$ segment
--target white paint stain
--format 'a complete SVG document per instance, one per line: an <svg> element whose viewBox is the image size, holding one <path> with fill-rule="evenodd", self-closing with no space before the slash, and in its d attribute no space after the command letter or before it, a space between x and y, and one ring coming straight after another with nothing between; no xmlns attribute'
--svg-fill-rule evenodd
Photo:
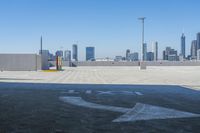
<svg viewBox="0 0 200 133"><path fill-rule="evenodd" d="M68 93L71 93L69 94L76 92L73 90L69 90Z"/></svg>

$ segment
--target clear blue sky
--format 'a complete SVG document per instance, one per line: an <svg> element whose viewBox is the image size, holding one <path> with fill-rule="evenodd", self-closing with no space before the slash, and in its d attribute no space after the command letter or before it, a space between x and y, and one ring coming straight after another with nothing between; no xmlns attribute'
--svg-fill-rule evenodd
<svg viewBox="0 0 200 133"><path fill-rule="evenodd" d="M159 53L160 59L162 50L167 46L170 46L180 51L180 37L184 29L186 37L186 50L187 55L189 52L191 41L196 38L196 33L200 31L200 23L199 10L200 0L0 0L0 53L36 53L39 49L40 36L43 35L44 48L49 50L53 53L62 46L65 49L71 49L73 43L79 42L79 59L85 59L85 46L95 46L96 50L96 57L113 57L116 55L125 55L125 50L129 48L132 51L140 51L141 37L141 24L137 19L138 17L143 16L147 17L145 24L145 40L148 45L148 51L150 51L152 41L158 41L159 45Z"/></svg>

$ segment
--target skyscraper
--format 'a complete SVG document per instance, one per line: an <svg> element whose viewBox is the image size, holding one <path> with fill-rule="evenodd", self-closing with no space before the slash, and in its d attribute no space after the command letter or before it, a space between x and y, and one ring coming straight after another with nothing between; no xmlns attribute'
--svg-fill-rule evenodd
<svg viewBox="0 0 200 133"><path fill-rule="evenodd" d="M139 54L140 53L135 52L133 53L131 53L130 56L130 60L133 61L138 61L139 59L138 60Z"/></svg>
<svg viewBox="0 0 200 133"><path fill-rule="evenodd" d="M95 60L95 48L93 47L86 47L86 61L90 61L88 60L93 61Z"/></svg>
<svg viewBox="0 0 200 133"><path fill-rule="evenodd" d="M57 50L55 54L55 55L60 57L63 58L63 51L61 50Z"/></svg>
<svg viewBox="0 0 200 133"><path fill-rule="evenodd" d="M118 62L123 61L123 57L119 55L117 57L116 55L114 61Z"/></svg>
<svg viewBox="0 0 200 133"><path fill-rule="evenodd" d="M130 59L130 49L127 49L126 52L126 60L129 61Z"/></svg>
<svg viewBox="0 0 200 133"><path fill-rule="evenodd" d="M200 32L198 33L197 34L197 50L200 49Z"/></svg>
<svg viewBox="0 0 200 133"><path fill-rule="evenodd" d="M153 61L154 59L154 53L152 52L147 52L147 61Z"/></svg>
<svg viewBox="0 0 200 133"><path fill-rule="evenodd" d="M72 49L73 54L72 52L73 55L73 59L76 61L78 61L78 48L77 44L73 44Z"/></svg>
<svg viewBox="0 0 200 133"><path fill-rule="evenodd" d="M182 58L185 58L185 37L184 32L181 37L181 50L180 55L184 57Z"/></svg>
<svg viewBox="0 0 200 133"><path fill-rule="evenodd" d="M191 50L190 48L191 54L191 59L196 59L197 57L197 40L193 40L191 44Z"/></svg>
<svg viewBox="0 0 200 133"><path fill-rule="evenodd" d="M64 60L67 61L71 61L71 51L69 50L65 50L64 53Z"/></svg>
<svg viewBox="0 0 200 133"><path fill-rule="evenodd" d="M157 61L158 59L158 42L155 42L151 45L154 45L152 47L152 51L154 55L154 61Z"/></svg>
<svg viewBox="0 0 200 133"><path fill-rule="evenodd" d="M166 51L164 49L163 54L163 60L167 60L166 55Z"/></svg>
<svg viewBox="0 0 200 133"><path fill-rule="evenodd" d="M147 59L147 44L145 43L143 43L142 52L143 53L142 56L143 54L142 61L146 61Z"/></svg>
<svg viewBox="0 0 200 133"><path fill-rule="evenodd" d="M198 49L197 52L197 60L200 60L200 49Z"/></svg>
<svg viewBox="0 0 200 133"><path fill-rule="evenodd" d="M170 47L166 47L165 51L163 51L163 60L173 61L177 61L178 60L177 51L173 49Z"/></svg>

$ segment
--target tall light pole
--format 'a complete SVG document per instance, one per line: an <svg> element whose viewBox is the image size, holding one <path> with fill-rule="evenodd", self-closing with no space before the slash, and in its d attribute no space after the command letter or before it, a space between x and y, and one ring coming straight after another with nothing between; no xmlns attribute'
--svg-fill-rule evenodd
<svg viewBox="0 0 200 133"><path fill-rule="evenodd" d="M41 35L40 42L40 53L42 56L42 49L43 51L42 46L42 37Z"/></svg>
<svg viewBox="0 0 200 133"><path fill-rule="evenodd" d="M137 18L142 21L142 39L141 52L141 61L144 61L144 20L147 18L145 17L139 17L141 18Z"/></svg>

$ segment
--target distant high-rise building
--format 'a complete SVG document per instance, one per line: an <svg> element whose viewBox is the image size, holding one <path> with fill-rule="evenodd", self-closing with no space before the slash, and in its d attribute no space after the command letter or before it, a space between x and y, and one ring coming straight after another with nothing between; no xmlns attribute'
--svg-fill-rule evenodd
<svg viewBox="0 0 200 133"><path fill-rule="evenodd" d="M197 57L197 40L193 40L191 44L191 50L190 48L191 55L191 59L196 59Z"/></svg>
<svg viewBox="0 0 200 133"><path fill-rule="evenodd" d="M72 55L73 53L72 58L76 61L78 61L78 48L77 44L73 44L72 49Z"/></svg>
<svg viewBox="0 0 200 133"><path fill-rule="evenodd" d="M177 51L173 49L170 48L172 47L166 47L165 51L163 51L163 60L173 61L177 61L178 60Z"/></svg>
<svg viewBox="0 0 200 133"><path fill-rule="evenodd" d="M168 55L168 61L178 61L178 56L175 54L172 54Z"/></svg>
<svg viewBox="0 0 200 133"><path fill-rule="evenodd" d="M90 61L88 60L93 61L95 60L95 48L93 47L86 47L86 61Z"/></svg>
<svg viewBox="0 0 200 133"><path fill-rule="evenodd" d="M55 56L51 53L49 53L49 61L54 61L55 60Z"/></svg>
<svg viewBox="0 0 200 133"><path fill-rule="evenodd" d="M64 60L67 61L71 61L71 51L69 50L65 50L64 53Z"/></svg>
<svg viewBox="0 0 200 133"><path fill-rule="evenodd" d="M121 56L115 56L114 62L115 61L120 62L118 61L123 61L123 57Z"/></svg>
<svg viewBox="0 0 200 133"><path fill-rule="evenodd" d="M197 52L197 60L200 60L200 49L198 49Z"/></svg>
<svg viewBox="0 0 200 133"><path fill-rule="evenodd" d="M147 52L147 61L153 61L154 59L154 53L152 52Z"/></svg>
<svg viewBox="0 0 200 133"><path fill-rule="evenodd" d="M126 52L126 60L129 61L130 59L130 49L127 49Z"/></svg>
<svg viewBox="0 0 200 133"><path fill-rule="evenodd" d="M164 49L163 54L163 60L167 60L166 55L166 51Z"/></svg>
<svg viewBox="0 0 200 133"><path fill-rule="evenodd" d="M151 45L154 45L152 47L152 51L154 55L154 61L157 61L158 59L158 42L155 42Z"/></svg>
<svg viewBox="0 0 200 133"><path fill-rule="evenodd" d="M198 33L197 34L197 50L200 49L200 32Z"/></svg>
<svg viewBox="0 0 200 133"><path fill-rule="evenodd" d="M168 60L169 50L170 52L171 47L166 47L166 48L163 52L163 60Z"/></svg>
<svg viewBox="0 0 200 133"><path fill-rule="evenodd" d="M147 43L143 43L142 52L143 52L142 56L143 54L142 60L145 61L147 60Z"/></svg>
<svg viewBox="0 0 200 133"><path fill-rule="evenodd" d="M186 35L182 34L181 39L181 50L180 55L184 57L182 58L185 58L185 36Z"/></svg>
<svg viewBox="0 0 200 133"><path fill-rule="evenodd" d="M130 60L133 61L138 61L139 59L139 53L135 52L133 53L131 53L130 56Z"/></svg>
<svg viewBox="0 0 200 133"><path fill-rule="evenodd" d="M55 54L57 56L63 57L63 51L61 50L57 50Z"/></svg>

